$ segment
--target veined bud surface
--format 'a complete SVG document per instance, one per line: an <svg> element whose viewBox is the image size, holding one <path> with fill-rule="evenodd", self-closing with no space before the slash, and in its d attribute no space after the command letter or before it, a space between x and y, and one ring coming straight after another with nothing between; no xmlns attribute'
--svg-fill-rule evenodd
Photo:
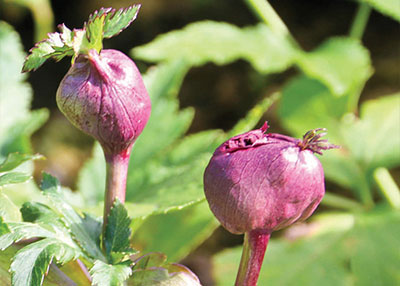
<svg viewBox="0 0 400 286"><path fill-rule="evenodd" d="M262 230L266 232L272 232L288 226L297 221L302 221L309 217L319 204L325 192L323 168L314 153L320 153L325 149L338 148L326 141L319 139L327 133L317 133L323 129L318 129L310 131L304 135L303 140L293 138L278 134L265 134L268 127L266 122L263 127L231 138L217 148L205 171L204 178L204 184L205 194L211 210L224 227L232 233L239 234L255 230Z"/></svg>
<svg viewBox="0 0 400 286"><path fill-rule="evenodd" d="M100 142L106 154L116 154L129 150L136 139L141 133L150 117L151 103L140 73L135 64L128 56L116 50L106 49L99 53L91 49L87 55L79 55L63 79L57 91L57 104L62 113L79 129L92 136Z"/></svg>

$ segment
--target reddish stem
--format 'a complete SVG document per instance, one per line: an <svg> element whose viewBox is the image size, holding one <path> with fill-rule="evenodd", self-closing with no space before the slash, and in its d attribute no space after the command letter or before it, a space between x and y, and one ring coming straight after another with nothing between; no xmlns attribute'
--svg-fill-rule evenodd
<svg viewBox="0 0 400 286"><path fill-rule="evenodd" d="M235 286L256 286L259 275L263 261L265 253L270 237L271 233L261 230L254 230L246 233L245 232L243 250L238 273L236 279Z"/></svg>
<svg viewBox="0 0 400 286"><path fill-rule="evenodd" d="M129 164L129 161L131 148L127 148L129 149L117 154L105 154L106 164L106 183L105 198L103 220L103 236L104 238L104 233L107 223L107 219L111 209L117 197L121 203L125 203L127 173Z"/></svg>

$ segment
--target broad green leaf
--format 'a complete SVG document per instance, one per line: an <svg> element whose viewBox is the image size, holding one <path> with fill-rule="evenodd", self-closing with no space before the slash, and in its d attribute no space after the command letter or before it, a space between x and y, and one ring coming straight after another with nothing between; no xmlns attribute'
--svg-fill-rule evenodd
<svg viewBox="0 0 400 286"><path fill-rule="evenodd" d="M150 118L144 130L135 143L129 172L133 172L132 168L141 168L145 161L156 156L163 151L186 132L190 125L194 115L194 110L190 108L179 110L178 92L185 76L188 70L186 63L182 61L175 61L170 63L152 68L144 75L143 79L152 101L152 109Z"/></svg>
<svg viewBox="0 0 400 286"><path fill-rule="evenodd" d="M106 254L110 262L112 262L111 255L112 257L112 253L122 253L131 251L130 244L130 238L131 232L130 227L131 220L128 216L127 211L122 203L117 199L116 199L110 211L107 224L105 231L104 242Z"/></svg>
<svg viewBox="0 0 400 286"><path fill-rule="evenodd" d="M263 73L279 72L284 70L290 66L293 62L294 56L294 50L290 43L286 39L275 34L265 25L261 24L252 27L240 28L230 24L221 22L203 21L202 22L192 23L180 30L169 32L159 36L151 42L133 49L133 54L135 58L154 62L169 61L178 59L182 59L192 66L197 66L202 65L208 62L213 62L219 65L227 64L240 59L248 60L254 68Z"/></svg>
<svg viewBox="0 0 400 286"><path fill-rule="evenodd" d="M133 237L133 243L136 248L140 249L145 253L155 251L165 253L170 261L179 261L185 257L205 240L219 225L210 210L207 203L204 200L202 203L189 207L181 211L171 212L165 215L158 215L148 218L140 228L135 233Z"/></svg>
<svg viewBox="0 0 400 286"><path fill-rule="evenodd" d="M22 153L26 153L31 152L28 139L32 132L40 126L47 117L44 111L38 111L34 114L29 111L32 94L32 90L26 81L26 75L21 74L20 69L23 63L25 55L23 49L19 36L10 25L0 20L0 70L5 72L0 72L0 160L9 153L18 151ZM38 118L43 119L39 122Z"/></svg>
<svg viewBox="0 0 400 286"><path fill-rule="evenodd" d="M42 156L38 154L32 155L16 153L9 153L7 157L0 165L0 172L5 172L10 171L14 169L23 163L30 160L42 159L43 157Z"/></svg>
<svg viewBox="0 0 400 286"><path fill-rule="evenodd" d="M92 152L91 158L87 161L85 163L79 174L78 181L78 189L84 198L86 206L93 206L104 200L105 183L106 169L106 164L103 151L101 145L95 142Z"/></svg>
<svg viewBox="0 0 400 286"><path fill-rule="evenodd" d="M372 75L372 69L370 57L368 50L357 40L349 38L330 38L313 51L299 53L296 62L303 72L308 76L319 80L327 86L333 94L338 96L349 95L353 96L357 98L366 81Z"/></svg>
<svg viewBox="0 0 400 286"><path fill-rule="evenodd" d="M6 221L14 221L16 222L21 221L21 214L18 207L14 204L4 192L0 191L0 217L1 217Z"/></svg>
<svg viewBox="0 0 400 286"><path fill-rule="evenodd" d="M114 36L119 34L122 30L126 29L136 18L139 11L141 5L133 5L127 8L122 8L117 11L114 9L109 13L107 15L105 19L104 26L103 31L104 29L104 35L103 33L104 38L110 38Z"/></svg>
<svg viewBox="0 0 400 286"><path fill-rule="evenodd" d="M358 0L359 2L363 2L368 4L375 9L383 14L391 17L396 20L400 22L400 6L398 1L396 0Z"/></svg>
<svg viewBox="0 0 400 286"><path fill-rule="evenodd" d="M398 270L400 266L400 254L398 250L400 243L400 213L394 213L382 212L380 213L373 213L369 215L360 216L352 237L352 241L354 249L351 258L351 267L355 277L355 285L365 286L374 285L398 285L400 282L400 274Z"/></svg>
<svg viewBox="0 0 400 286"><path fill-rule="evenodd" d="M292 80L284 87L279 105L278 114L282 121L285 127L297 136L302 136L306 131L317 128L327 128L330 136L335 138L339 137L338 130L338 123L347 111L348 96L338 97L333 96L327 87L316 80L302 76L299 76Z"/></svg>
<svg viewBox="0 0 400 286"><path fill-rule="evenodd" d="M359 161L361 165L370 170L377 167L383 167L392 168L400 165L400 126L399 122L400 114L400 93L392 95L381 97L371 100L365 101L360 108L360 118L353 117L343 123L343 138L355 158Z"/></svg>
<svg viewBox="0 0 400 286"><path fill-rule="evenodd" d="M61 191L60 185L57 179L48 174L44 173L43 178L41 185L41 190L43 191L44 195L48 197L53 206L53 208L63 220L68 228L69 228L74 238L77 242L91 258L98 259L105 261L105 258L99 247L98 241L95 241L92 236L85 227L85 224L83 219L66 201Z"/></svg>
<svg viewBox="0 0 400 286"><path fill-rule="evenodd" d="M18 172L10 172L0 176L0 187L6 185L22 183L27 181L31 179L32 177L33 176L24 173Z"/></svg>
<svg viewBox="0 0 400 286"><path fill-rule="evenodd" d="M43 284L44 275L46 274L53 259L62 264L74 259L80 254L68 245L56 240L47 238L36 242L32 243L18 251L14 257L10 269L12 276L12 284L16 286L34 286Z"/></svg>
<svg viewBox="0 0 400 286"><path fill-rule="evenodd" d="M30 139L31 135L43 125L47 120L49 116L49 111L46 109L40 109L25 113L29 116L20 121L15 122L11 128L7 132L7 136L0 139L0 155L8 154L13 152L28 153L32 153L32 149ZM23 112L21 110L17 112Z"/></svg>
<svg viewBox="0 0 400 286"><path fill-rule="evenodd" d="M23 51L24 50L17 32L9 25L6 22L0 21L0 70L4 72L0 72L0 119L1 123L0 128L0 138L6 136L8 129L17 121L24 119L29 110L32 91L26 80L26 75L21 74L20 69L24 60L25 55Z"/></svg>
<svg viewBox="0 0 400 286"><path fill-rule="evenodd" d="M385 210L379 215L374 211L369 214L352 215L348 214L326 214L321 216L310 225L305 237L290 241L283 238L270 240L259 279L259 285L311 285L397 285L400 281L397 269L400 264L400 257L397 252L392 250L399 248L399 225L400 219L399 214L389 210ZM215 257L214 261L217 286L224 286L233 285L241 255L241 247L225 251ZM303 226L303 231L307 230L307 226ZM349 269L349 260L351 264Z"/></svg>
<svg viewBox="0 0 400 286"><path fill-rule="evenodd" d="M92 285L103 286L123 286L126 279L132 274L132 270L129 265L130 264L124 263L117 264L115 265L107 264L99 260L96 260L93 266L90 270L90 274L92 275Z"/></svg>

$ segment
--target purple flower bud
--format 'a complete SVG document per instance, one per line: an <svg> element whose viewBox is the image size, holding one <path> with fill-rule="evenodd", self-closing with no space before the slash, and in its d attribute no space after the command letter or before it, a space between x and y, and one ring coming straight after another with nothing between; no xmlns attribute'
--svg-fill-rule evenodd
<svg viewBox="0 0 400 286"><path fill-rule="evenodd" d="M328 149L337 147L319 139L326 133L316 134L323 129L318 129L308 132L302 140L296 139L278 134L265 134L268 127L266 122L263 127L234 137L230 139L217 148L205 171L204 178L204 184L205 194L212 212L227 230L236 234L246 233L255 230L260 230L270 233L288 226L297 221L303 221L311 215L321 201L325 191L323 169L318 159L314 156L313 152L320 153L324 149Z"/></svg>
<svg viewBox="0 0 400 286"><path fill-rule="evenodd" d="M125 151L129 152L132 145L144 128L150 116L151 104L140 73L132 60L124 54L116 50L102 50L100 54L91 49L87 55L82 54L78 56L59 86L57 93L57 104L62 113L79 129L92 136L100 142L106 154L117 154Z"/></svg>

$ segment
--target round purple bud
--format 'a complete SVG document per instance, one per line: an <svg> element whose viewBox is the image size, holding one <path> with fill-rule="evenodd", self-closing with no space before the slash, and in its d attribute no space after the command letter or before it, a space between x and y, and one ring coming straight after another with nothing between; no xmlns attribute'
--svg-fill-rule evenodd
<svg viewBox="0 0 400 286"><path fill-rule="evenodd" d="M269 233L286 227L297 221L302 221L309 217L319 204L325 192L323 168L313 152L319 153L323 150L337 147L320 138L327 133L318 133L321 129L311 130L300 140L278 134L265 134L268 127L266 122L263 127L234 137L230 139L217 148L205 171L204 178L204 186L206 198L213 213L225 228L232 233L239 234L249 232L253 230L261 230Z"/></svg>
<svg viewBox="0 0 400 286"><path fill-rule="evenodd" d="M140 73L135 64L131 59L121 52L109 49L111 50L102 50L99 55L96 50L91 50L86 54L79 55L63 79L57 91L57 104L62 113L79 129L92 136L100 142L106 154L118 154L124 152L129 152L132 145L144 128L149 118L151 110L151 103Z"/></svg>

